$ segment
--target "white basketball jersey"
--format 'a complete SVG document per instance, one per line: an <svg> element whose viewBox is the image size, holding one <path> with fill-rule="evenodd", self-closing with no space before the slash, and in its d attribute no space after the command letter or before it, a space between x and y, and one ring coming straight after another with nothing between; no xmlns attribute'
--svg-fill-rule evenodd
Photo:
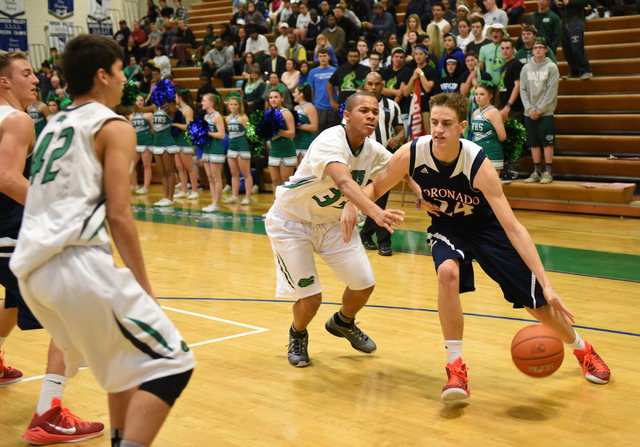
<svg viewBox="0 0 640 447"><path fill-rule="evenodd" d="M62 251L66 246L81 245L89 246L100 245L110 250L110 238L105 225L106 214L103 167L95 156L94 136L109 119L124 119L102 104L89 102L79 107L62 111L49 121L36 142L31 169L31 184L28 191L24 214L16 248L10 265L17 278L24 278L31 272Z"/></svg>
<svg viewBox="0 0 640 447"><path fill-rule="evenodd" d="M296 172L289 181L277 188L274 208L278 214L290 220L318 224L339 221L344 207L348 200L339 190L333 180L325 171L325 167L332 162L343 163L350 169L353 180L363 188L386 168L391 158L391 153L379 143L370 138L365 138L363 146L357 154L353 153L346 137L345 127L339 125L325 130L314 140Z"/></svg>

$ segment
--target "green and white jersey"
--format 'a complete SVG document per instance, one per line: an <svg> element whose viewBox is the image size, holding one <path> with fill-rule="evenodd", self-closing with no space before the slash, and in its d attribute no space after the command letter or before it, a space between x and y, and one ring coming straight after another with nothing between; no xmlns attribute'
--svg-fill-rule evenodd
<svg viewBox="0 0 640 447"><path fill-rule="evenodd" d="M107 121L120 119L127 121L102 104L91 102L75 108L68 108L51 119L36 142L31 165L30 182L21 228L16 249L11 259L11 267L18 278L23 278L69 246L101 246L111 253L110 238L105 224L106 214L103 167L97 159L94 148L94 136Z"/></svg>
<svg viewBox="0 0 640 447"><path fill-rule="evenodd" d="M153 144L153 137L151 133L151 125L147 119L145 118L143 113L135 113L131 120L131 122L136 132L138 146L147 146Z"/></svg>
<svg viewBox="0 0 640 447"><path fill-rule="evenodd" d="M239 114L235 115L231 115L226 129L230 140L245 137L246 133L245 129L238 119Z"/></svg>
<svg viewBox="0 0 640 447"><path fill-rule="evenodd" d="M348 200L339 190L331 177L326 173L325 168L329 163L335 162L344 164L350 169L353 179L363 188L386 168L391 158L391 153L379 143L370 138L366 138L361 148L354 154L346 137L345 127L338 125L323 131L313 142L295 174L283 185L277 187L274 208L278 215L293 221L319 224L339 221L344 207Z"/></svg>
<svg viewBox="0 0 640 447"><path fill-rule="evenodd" d="M47 123L46 117L43 113L38 110L37 106L44 103L39 102L34 105L30 105L28 109L28 113L34 122L36 137L38 137Z"/></svg>

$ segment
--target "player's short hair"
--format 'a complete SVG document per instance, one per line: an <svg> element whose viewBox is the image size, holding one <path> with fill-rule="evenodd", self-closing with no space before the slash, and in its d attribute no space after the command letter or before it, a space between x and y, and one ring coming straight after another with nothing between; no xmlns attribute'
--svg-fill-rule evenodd
<svg viewBox="0 0 640 447"><path fill-rule="evenodd" d="M345 106L345 111L352 112L353 109L356 105L358 101L358 98L366 96L367 97L371 97L375 99L377 104L378 102L375 95L373 93L365 92L357 92L348 97Z"/></svg>
<svg viewBox="0 0 640 447"><path fill-rule="evenodd" d="M522 31L525 32L530 32L534 34L535 35L537 35L537 29L535 26L531 25L529 26L525 26Z"/></svg>
<svg viewBox="0 0 640 447"><path fill-rule="evenodd" d="M515 48L515 41L512 39L508 37L502 39L502 43L506 43L510 44L512 48Z"/></svg>
<svg viewBox="0 0 640 447"><path fill-rule="evenodd" d="M475 23L481 23L482 27L486 26L485 25L485 22L483 18L481 17L474 17L470 20L472 24Z"/></svg>
<svg viewBox="0 0 640 447"><path fill-rule="evenodd" d="M444 4L441 2L437 2L432 5L432 9L436 7L436 6L440 7L444 12L445 9Z"/></svg>
<svg viewBox="0 0 640 447"><path fill-rule="evenodd" d="M321 48L317 50L317 54L330 54L327 48Z"/></svg>
<svg viewBox="0 0 640 447"><path fill-rule="evenodd" d="M12 75L11 65L14 60L22 59L23 60L28 61L26 54L20 51L16 52L0 52L0 76L5 76L11 79Z"/></svg>
<svg viewBox="0 0 640 447"><path fill-rule="evenodd" d="M116 61L123 58L123 49L115 40L102 36L90 34L81 34L68 42L61 58L61 64L62 72L67 83L67 91L71 97L79 96L90 92L94 86L94 77L101 68L111 75L112 66Z"/></svg>
<svg viewBox="0 0 640 447"><path fill-rule="evenodd" d="M463 122L467 119L469 108L469 99L465 96L459 93L441 93L432 97L429 104L431 111L435 107L446 107L455 111L459 122Z"/></svg>

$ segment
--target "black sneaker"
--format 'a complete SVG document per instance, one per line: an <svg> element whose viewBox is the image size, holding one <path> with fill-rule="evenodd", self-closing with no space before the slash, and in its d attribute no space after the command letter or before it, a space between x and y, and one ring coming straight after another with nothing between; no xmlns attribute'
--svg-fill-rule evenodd
<svg viewBox="0 0 640 447"><path fill-rule="evenodd" d="M376 351L377 346L371 339L352 322L349 327L344 327L339 325L335 322L334 315L326 322L325 327L328 332L338 337L346 338L351 344L354 349L366 353L372 353Z"/></svg>
<svg viewBox="0 0 640 447"><path fill-rule="evenodd" d="M310 361L308 354L308 332L304 338L296 338L290 335L289 336L288 355L288 359L291 365L297 367L305 367L309 365Z"/></svg>

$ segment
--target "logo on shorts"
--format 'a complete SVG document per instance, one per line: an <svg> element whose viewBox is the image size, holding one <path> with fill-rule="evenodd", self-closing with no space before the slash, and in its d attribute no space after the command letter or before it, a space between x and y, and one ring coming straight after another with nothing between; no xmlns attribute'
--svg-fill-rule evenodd
<svg viewBox="0 0 640 447"><path fill-rule="evenodd" d="M314 276L312 276L308 278L303 278L299 280L298 285L300 288L304 288L310 286L315 283L315 279Z"/></svg>
<svg viewBox="0 0 640 447"><path fill-rule="evenodd" d="M553 135L548 135L547 134L546 139L551 142L553 139L554 138Z"/></svg>
<svg viewBox="0 0 640 447"><path fill-rule="evenodd" d="M189 352L190 350L190 349L183 339L181 342L181 349L185 352Z"/></svg>

